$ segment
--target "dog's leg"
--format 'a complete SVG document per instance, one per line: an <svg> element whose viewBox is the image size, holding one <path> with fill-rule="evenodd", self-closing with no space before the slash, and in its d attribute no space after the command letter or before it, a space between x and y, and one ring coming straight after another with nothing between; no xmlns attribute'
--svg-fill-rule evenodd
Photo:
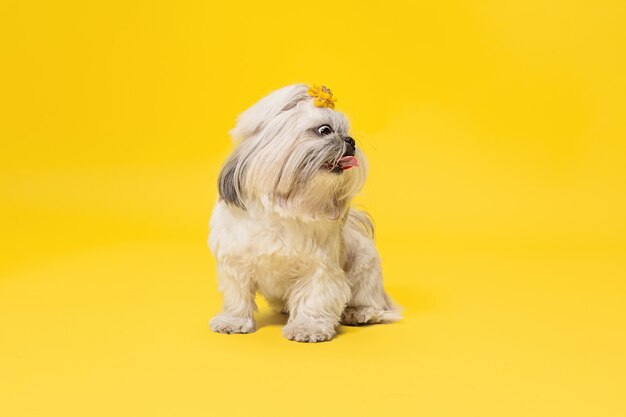
<svg viewBox="0 0 626 417"><path fill-rule="evenodd" d="M392 322L401 319L400 308L394 304L383 288L383 283L380 259L373 240L361 234L353 234L346 241L347 256L346 269L346 274L351 286L352 295L342 314L341 323L345 325L355 325Z"/></svg>
<svg viewBox="0 0 626 417"><path fill-rule="evenodd" d="M288 299L289 315L288 323L283 329L283 335L288 339L300 342L320 342L332 339L335 335L341 313L350 295L350 290L343 271L339 267L325 269L320 269L313 272L308 276L301 277L293 287Z"/></svg>
<svg viewBox="0 0 626 417"><path fill-rule="evenodd" d="M379 262L373 262L368 265L363 265L363 267L349 272L349 279L353 283L352 290L352 296L342 314L341 323L345 325L355 325L381 323L387 323L399 320L401 317L400 310L391 300L384 290L382 283L382 276Z"/></svg>
<svg viewBox="0 0 626 417"><path fill-rule="evenodd" d="M223 294L223 308L221 313L210 320L210 328L215 332L228 334L235 333L250 333L255 331L256 326L253 314L256 309L256 305L254 300L255 294L255 287L251 276L238 272L236 268L228 268L221 264L218 268L218 275L220 286L220 290Z"/></svg>

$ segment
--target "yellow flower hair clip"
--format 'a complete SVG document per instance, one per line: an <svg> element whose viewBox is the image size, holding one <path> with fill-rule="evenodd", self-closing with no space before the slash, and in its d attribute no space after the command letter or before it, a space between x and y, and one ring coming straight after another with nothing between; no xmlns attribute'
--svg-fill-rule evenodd
<svg viewBox="0 0 626 417"><path fill-rule="evenodd" d="M335 103L337 100L333 95L332 91L323 85L321 87L314 85L308 89L308 93L310 96L315 98L314 105L317 107L335 109Z"/></svg>

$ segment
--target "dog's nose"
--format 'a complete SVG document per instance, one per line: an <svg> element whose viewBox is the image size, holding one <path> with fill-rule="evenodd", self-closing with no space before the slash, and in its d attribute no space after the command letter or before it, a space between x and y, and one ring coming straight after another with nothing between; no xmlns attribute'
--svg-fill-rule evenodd
<svg viewBox="0 0 626 417"><path fill-rule="evenodd" d="M356 145L355 140L351 137L348 136L343 138L343 139L346 144L344 154L343 156L353 156L355 155Z"/></svg>

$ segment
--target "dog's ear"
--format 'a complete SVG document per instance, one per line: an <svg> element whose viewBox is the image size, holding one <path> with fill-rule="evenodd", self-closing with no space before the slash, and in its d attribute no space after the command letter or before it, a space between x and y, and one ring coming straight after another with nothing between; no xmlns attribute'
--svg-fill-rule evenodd
<svg viewBox="0 0 626 417"><path fill-rule="evenodd" d="M218 179L218 188L220 198L230 205L246 210L245 205L242 200L242 194L245 171L245 165L241 164L239 155L235 152L227 160L221 170Z"/></svg>
<svg viewBox="0 0 626 417"><path fill-rule="evenodd" d="M251 107L239 115L236 125L230 132L232 138L236 141L243 140L262 129L264 121L271 120L281 112L289 110L294 107L300 102L312 98L307 94L308 88L305 84L296 84L279 89L266 96L257 102Z"/></svg>

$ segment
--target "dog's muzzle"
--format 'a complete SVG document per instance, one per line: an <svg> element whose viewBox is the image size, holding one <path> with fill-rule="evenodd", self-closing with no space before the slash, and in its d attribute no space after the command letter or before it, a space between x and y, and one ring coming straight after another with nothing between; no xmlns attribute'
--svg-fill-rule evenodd
<svg viewBox="0 0 626 417"><path fill-rule="evenodd" d="M345 148L344 152L342 156L338 161L332 172L339 173L349 169L354 168L359 166L359 160L355 157L356 145L355 140L351 137L348 136L343 138L345 144Z"/></svg>

